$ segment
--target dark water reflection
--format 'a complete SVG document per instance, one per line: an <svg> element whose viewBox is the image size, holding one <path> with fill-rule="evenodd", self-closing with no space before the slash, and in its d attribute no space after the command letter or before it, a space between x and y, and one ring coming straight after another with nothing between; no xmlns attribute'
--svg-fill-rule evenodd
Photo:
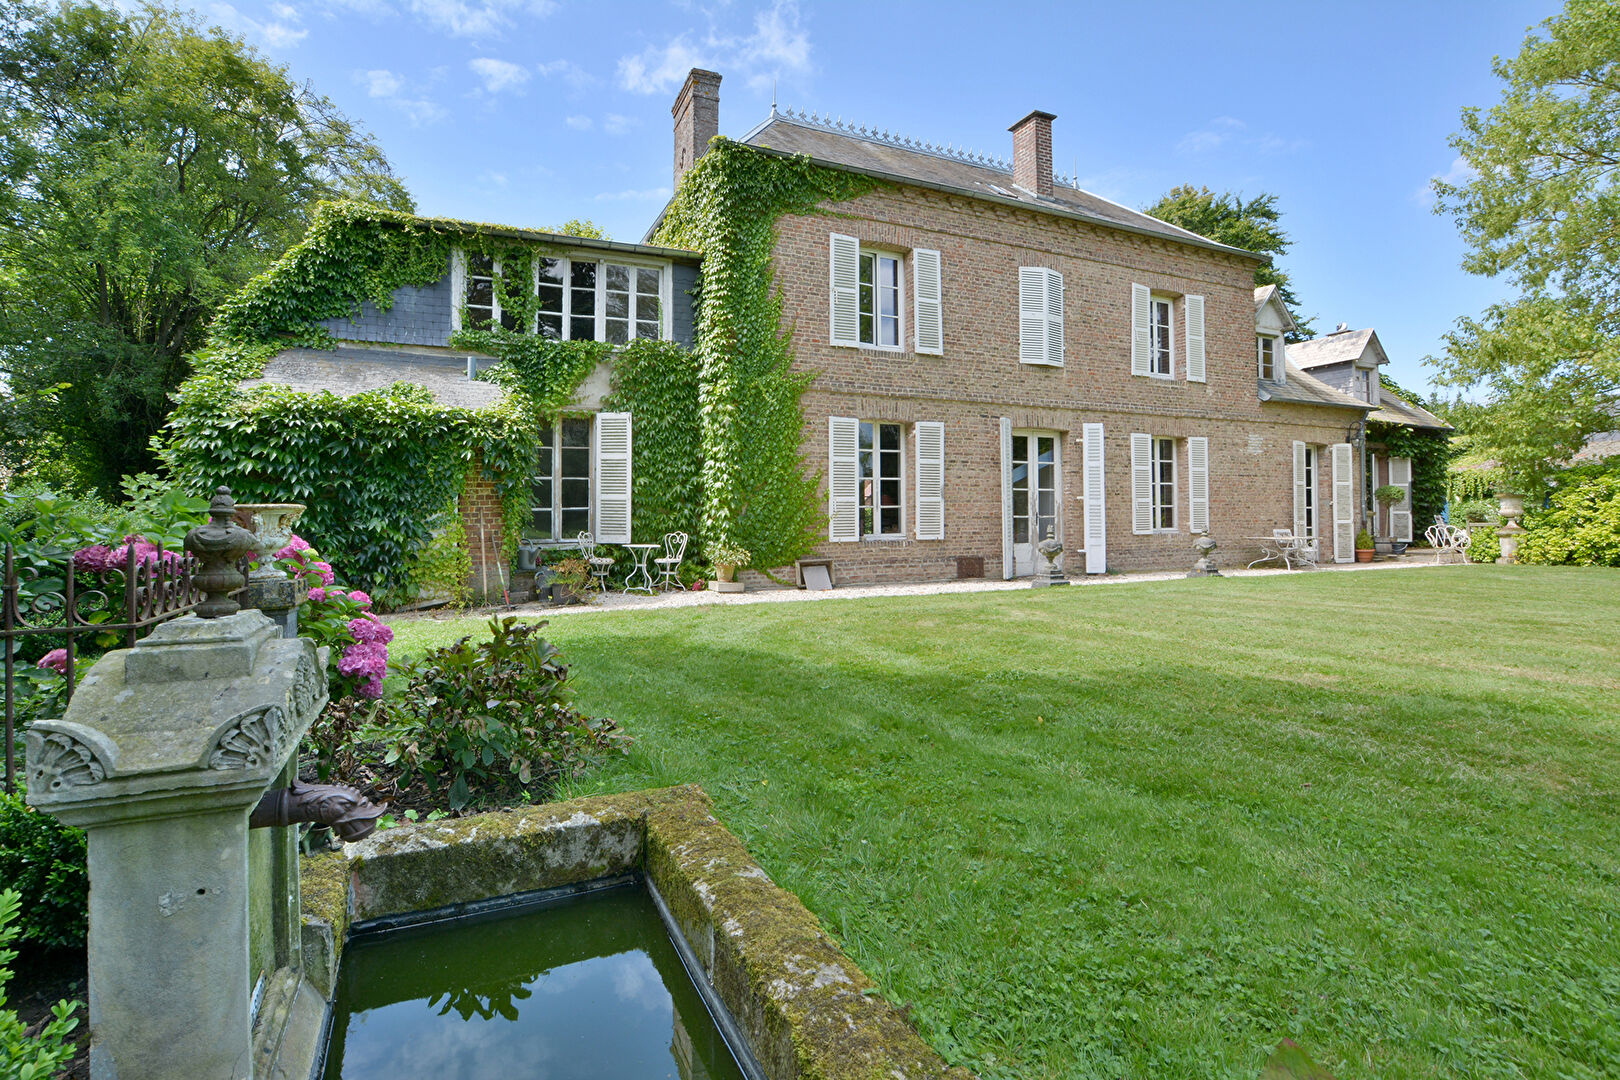
<svg viewBox="0 0 1620 1080"><path fill-rule="evenodd" d="M403 932L352 943L343 957L325 1080L456 1080L494 1077L545 1080L742 1080L742 1075L687 974L645 889L626 887L507 917Z"/></svg>

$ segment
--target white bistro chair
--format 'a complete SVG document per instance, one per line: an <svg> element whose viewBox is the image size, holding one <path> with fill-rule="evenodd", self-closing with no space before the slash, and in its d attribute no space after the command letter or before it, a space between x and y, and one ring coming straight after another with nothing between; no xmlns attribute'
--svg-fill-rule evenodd
<svg viewBox="0 0 1620 1080"><path fill-rule="evenodd" d="M653 560L658 570L657 587L663 591L672 588L680 590L679 570L689 538L687 533L681 531L669 532L663 537L664 555Z"/></svg>
<svg viewBox="0 0 1620 1080"><path fill-rule="evenodd" d="M595 555L596 544L590 532L582 531L577 534L576 540L582 556L590 566L590 573L596 581L596 587L599 591L607 592L606 580L616 561L611 557Z"/></svg>

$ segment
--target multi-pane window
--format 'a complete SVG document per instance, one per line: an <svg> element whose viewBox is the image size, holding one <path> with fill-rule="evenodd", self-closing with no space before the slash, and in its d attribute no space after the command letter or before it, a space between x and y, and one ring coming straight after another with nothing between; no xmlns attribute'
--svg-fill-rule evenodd
<svg viewBox="0 0 1620 1080"><path fill-rule="evenodd" d="M660 273L654 269L605 263L604 272L605 316L606 340L615 344L626 344L632 337L657 340L661 326Z"/></svg>
<svg viewBox="0 0 1620 1080"><path fill-rule="evenodd" d="M1173 324L1173 302L1170 298L1153 297L1150 303L1150 343L1149 370L1152 375L1168 376L1172 374Z"/></svg>
<svg viewBox="0 0 1620 1080"><path fill-rule="evenodd" d="M591 485L591 420L577 418L562 418L542 428L536 471L531 481L533 527L542 540L567 541L590 529Z"/></svg>
<svg viewBox="0 0 1620 1080"><path fill-rule="evenodd" d="M1372 371L1365 369L1357 371L1358 388L1361 400L1368 402L1373 402L1372 385Z"/></svg>
<svg viewBox="0 0 1620 1080"><path fill-rule="evenodd" d="M859 426L860 536L899 536L902 532L902 426L898 424L860 422Z"/></svg>
<svg viewBox="0 0 1620 1080"><path fill-rule="evenodd" d="M860 256L859 283L860 343L883 347L899 348L901 339L900 318L900 300L901 280L900 259L895 256L863 251Z"/></svg>
<svg viewBox="0 0 1620 1080"><path fill-rule="evenodd" d="M1151 527L1156 530L1174 530L1176 526L1176 444L1174 439L1155 437L1152 441L1151 472Z"/></svg>
<svg viewBox="0 0 1620 1080"><path fill-rule="evenodd" d="M496 279L501 273L501 262L488 256L469 254L467 258L466 293L466 310L468 329L488 329L497 322L509 330L516 328L516 321L510 314L502 311L496 287Z"/></svg>
<svg viewBox="0 0 1620 1080"><path fill-rule="evenodd" d="M1306 537L1315 538L1318 530L1317 483L1318 452L1315 447L1307 446L1304 455L1304 468L1303 513Z"/></svg>
<svg viewBox="0 0 1620 1080"><path fill-rule="evenodd" d="M532 329L547 340L602 340L621 345L634 338L656 340L664 337L663 270L659 268L558 257L535 257L533 283L537 312L535 326L519 328L511 314L501 310L494 279L501 273L500 261L468 253L465 258L464 322L468 329L486 328L498 320L508 329ZM507 281L508 292L516 286Z"/></svg>
<svg viewBox="0 0 1620 1080"><path fill-rule="evenodd" d="M1270 335L1259 335L1257 339L1258 355L1258 374L1260 379L1274 381L1277 377L1276 350L1277 346L1277 339Z"/></svg>

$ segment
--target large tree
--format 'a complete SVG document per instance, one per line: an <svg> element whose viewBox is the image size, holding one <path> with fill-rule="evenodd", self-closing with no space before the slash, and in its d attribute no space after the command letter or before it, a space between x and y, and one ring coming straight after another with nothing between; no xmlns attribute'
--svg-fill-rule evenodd
<svg viewBox="0 0 1620 1080"><path fill-rule="evenodd" d="M1310 322L1300 314L1298 300L1292 289L1290 276L1277 266L1275 260L1287 252L1292 242L1280 226L1281 213L1276 206L1278 196L1264 193L1249 199L1233 192L1217 194L1204 187L1179 184L1144 211L1148 215L1176 225L1214 241L1272 257L1273 261L1256 268L1254 279L1257 286L1278 285L1280 298L1294 318L1299 331L1288 340L1295 341L1315 336Z"/></svg>
<svg viewBox="0 0 1620 1080"><path fill-rule="evenodd" d="M55 7L0 0L0 362L4 465L114 490L120 475L150 467L149 443L217 305L298 239L317 200L332 197L357 198L408 211L412 200L369 135L357 130L334 106L237 39L177 12L150 6L132 14L91 3L65 2Z"/></svg>
<svg viewBox="0 0 1620 1080"><path fill-rule="evenodd" d="M1475 444L1500 460L1511 479L1534 488L1569 457L1590 433L1614 426L1612 409L1620 393L1620 11L1620 0L1570 0L1565 9L1528 35L1518 56L1493 63L1505 85L1501 100L1487 111L1469 107L1462 112L1462 129L1450 140L1471 174L1465 181L1435 183L1439 211L1453 215L1470 250L1462 265L1470 272L1511 281L1520 296L1459 321L1436 364L1441 382L1473 394L1484 407L1458 412Z"/></svg>

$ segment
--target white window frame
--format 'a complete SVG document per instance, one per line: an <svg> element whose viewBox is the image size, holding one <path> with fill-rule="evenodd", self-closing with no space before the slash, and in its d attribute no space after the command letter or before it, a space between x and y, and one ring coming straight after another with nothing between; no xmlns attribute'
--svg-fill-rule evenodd
<svg viewBox="0 0 1620 1080"><path fill-rule="evenodd" d="M904 294L907 275L905 256L898 251L868 246L863 243L858 247L856 262L856 331L858 348L888 352L903 352L906 348L906 324ZM878 273L883 259L895 263L896 283L894 287L896 314L896 345L879 344L876 340L882 316L878 312ZM860 339L862 317L860 273L863 261L870 256L874 264L872 292L873 303L872 318L874 340L870 342Z"/></svg>
<svg viewBox="0 0 1620 1080"><path fill-rule="evenodd" d="M899 421L861 419L856 424L856 520L857 538L861 541L883 542L908 539L906 524L908 517L908 502L906 486L907 462L906 447L907 437L906 424ZM883 477L879 468L883 454L892 454L898 461L899 518L897 530L889 532L882 531L880 485ZM864 515L869 506L864 499L863 487L867 479L862 472L861 457L860 433L863 426L872 426L874 474L871 478L874 498L871 507L875 532L866 532L864 522ZM898 449L894 451L880 451L881 426L892 426L898 430Z"/></svg>
<svg viewBox="0 0 1620 1080"><path fill-rule="evenodd" d="M468 291L473 276L484 277L471 274L470 259L473 253L457 248L455 254L455 263L452 274L453 280L457 285L457 302L452 309L452 332L463 329L463 314L467 307ZM502 260L498 257L491 257L491 315L490 326L501 326L502 314L499 292L494 282L502 276Z"/></svg>
<svg viewBox="0 0 1620 1080"><path fill-rule="evenodd" d="M1170 437L1152 436L1150 447L1150 533L1179 533L1177 506L1177 493L1179 486L1179 469L1177 449L1178 440ZM1169 464L1170 476L1167 484L1161 477L1161 465ZM1170 524L1164 524L1167 515Z"/></svg>
<svg viewBox="0 0 1620 1080"><path fill-rule="evenodd" d="M1303 520L1305 535L1313 545L1319 541L1321 512L1319 493L1321 454L1321 448L1314 444L1306 444L1304 454L1304 489Z"/></svg>
<svg viewBox="0 0 1620 1080"><path fill-rule="evenodd" d="M537 251L531 265L531 296L537 296L539 285L539 259L554 259L561 265L564 305L561 341L574 340L569 335L571 328L572 272L574 263L595 263L597 268L594 289L593 341L606 341L606 267L611 264L628 267L632 270L649 269L659 273L659 331L656 340L667 341L672 339L672 272L670 264L643 258L582 258ZM456 287L457 301L452 310L452 332L462 330L462 313L465 307L469 277L468 251L457 247L452 278ZM634 340L636 299L640 294L631 288L630 340ZM498 325L501 315L499 296L495 293L493 322ZM538 312L528 327L528 333L538 333ZM493 261L494 271L498 276L502 263L498 257Z"/></svg>
<svg viewBox="0 0 1620 1080"><path fill-rule="evenodd" d="M562 477L561 473L563 424L568 420L583 420L591 427L585 446L588 455L585 479L587 483L587 530L595 535L596 483L595 417L558 416L549 421L553 439L551 451L551 507L545 508L533 505L533 482L542 478L537 474L531 477L531 519L534 512L546 509L552 516L552 537L539 542L544 546L572 546L575 541L574 536L565 535L562 530Z"/></svg>
<svg viewBox="0 0 1620 1080"><path fill-rule="evenodd" d="M1274 382L1278 382L1278 351L1279 339L1276 335L1266 334L1257 334L1257 361L1258 379ZM1270 374L1266 373L1269 366Z"/></svg>
<svg viewBox="0 0 1620 1080"><path fill-rule="evenodd" d="M1156 292L1151 294L1149 304L1149 366L1148 377L1172 381L1175 377L1176 363L1176 338L1175 334L1176 298L1172 295ZM1156 369L1160 355L1156 340L1158 307L1162 304L1167 308L1165 327L1167 338L1166 358L1168 370L1161 372Z"/></svg>

